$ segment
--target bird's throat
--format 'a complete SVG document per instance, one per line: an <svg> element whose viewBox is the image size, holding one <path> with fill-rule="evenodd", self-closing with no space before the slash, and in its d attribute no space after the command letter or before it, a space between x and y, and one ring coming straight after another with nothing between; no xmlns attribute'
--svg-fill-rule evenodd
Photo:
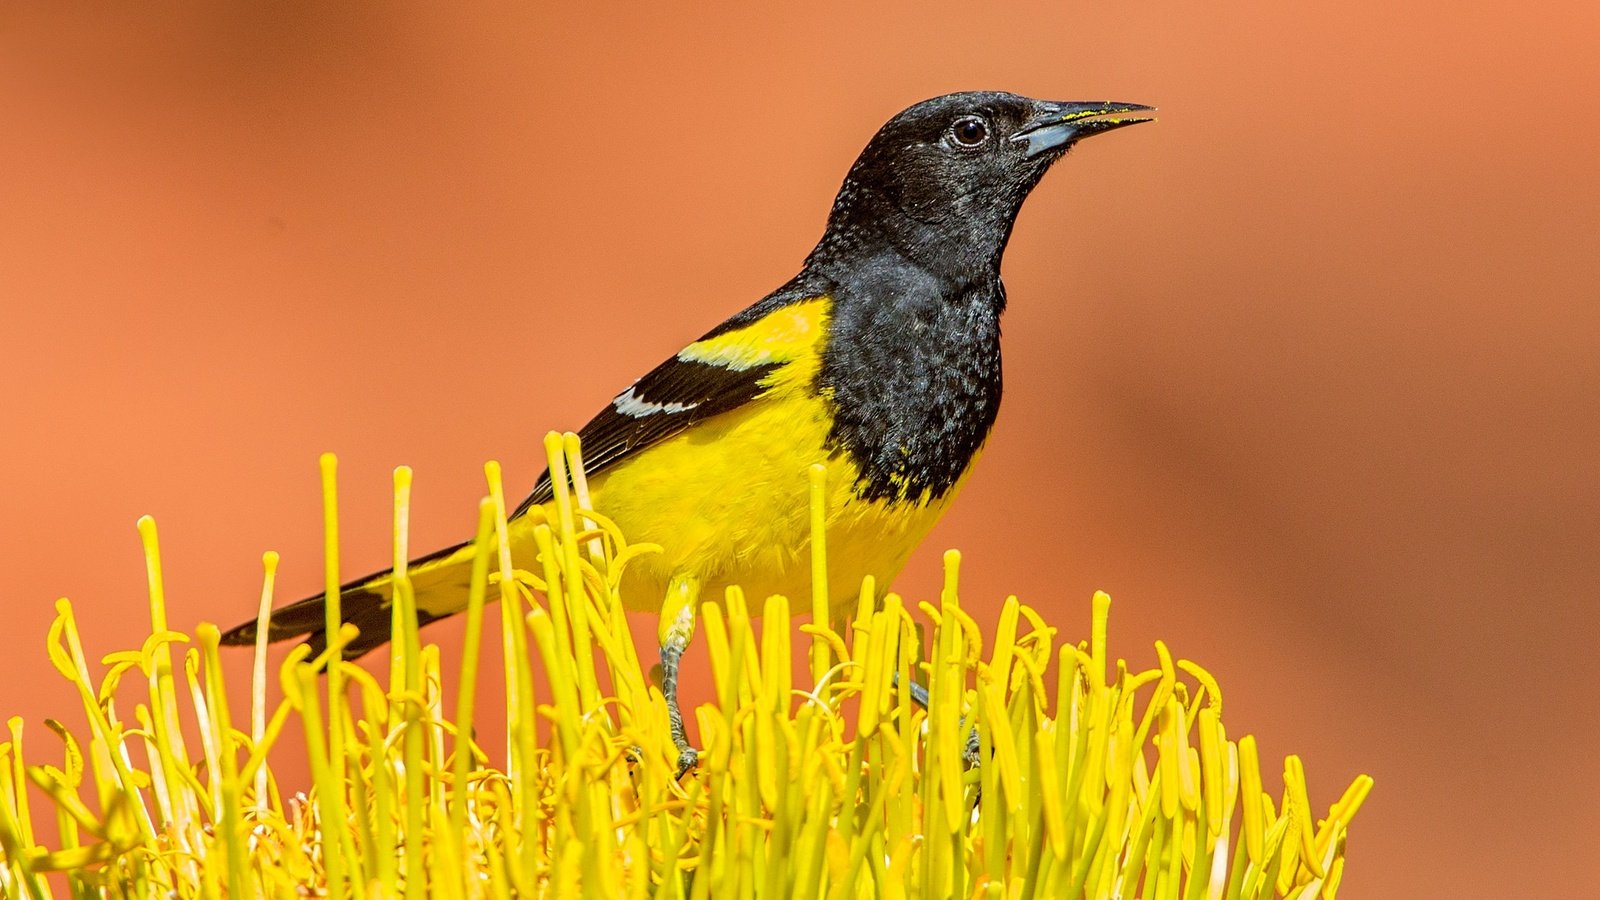
<svg viewBox="0 0 1600 900"><path fill-rule="evenodd" d="M848 454L859 472L857 494L863 498L899 502L925 502L942 497L958 484L980 450L997 416L1002 389L999 318L1005 300L998 277L962 286L909 266L865 267L865 275L835 288L828 340L818 378L820 389L832 399L836 417L828 440L835 451Z"/></svg>

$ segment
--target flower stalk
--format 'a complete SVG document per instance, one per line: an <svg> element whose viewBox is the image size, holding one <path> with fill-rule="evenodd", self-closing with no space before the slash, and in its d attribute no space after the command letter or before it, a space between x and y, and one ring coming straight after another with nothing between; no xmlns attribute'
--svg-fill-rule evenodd
<svg viewBox="0 0 1600 900"><path fill-rule="evenodd" d="M826 472L813 474L814 580L805 684L796 684L790 598L705 597L702 632L712 662L713 696L693 711L704 750L699 769L678 782L664 699L639 663L618 591L622 569L653 547L631 543L589 505L577 438L551 434L544 447L559 490L553 516L537 528L538 572L515 569L507 551L505 498L498 464L486 465L488 494L478 507L462 666L448 695L437 648L422 644L407 577L410 469L395 472L395 638L386 683L341 656L354 628L338 628L318 660L296 648L278 668L282 699L268 707L264 646L257 644L248 716L233 715L213 625L201 624L192 636L168 629L154 522L143 520L153 631L140 648L110 654L91 670L70 603L62 599L46 647L57 670L77 687L87 718L85 740L47 720L61 744L54 764L14 719L0 748L0 894L9 897L404 897L857 898L966 897L1239 900L1334 898L1343 872L1349 827L1373 783L1360 775L1320 819L1314 815L1301 759L1285 758L1279 794L1267 794L1256 738L1227 734L1220 685L1205 669L1156 643L1154 664L1140 669L1110 654L1108 595L1093 596L1088 640L1064 643L1034 608L1008 597L988 639L960 603L960 554L948 552L939 604L912 603L867 581L851 613L828 622L820 489ZM485 602L501 601L505 707L481 710L476 694ZM290 717L299 718L312 779L309 792L284 794L268 760ZM338 585L336 462L322 459L328 584ZM475 726L492 714L506 717L507 746L493 755L474 741ZM264 556L263 610L271 601L277 556ZM200 736L198 752L184 744L185 729ZM183 649L180 687L172 650Z"/></svg>

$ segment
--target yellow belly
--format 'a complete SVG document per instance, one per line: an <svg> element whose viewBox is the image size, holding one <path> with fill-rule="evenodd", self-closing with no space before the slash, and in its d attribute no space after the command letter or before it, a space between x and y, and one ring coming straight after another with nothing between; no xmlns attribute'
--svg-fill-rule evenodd
<svg viewBox="0 0 1600 900"><path fill-rule="evenodd" d="M664 550L631 561L621 585L625 607L641 611L658 611L671 579L684 575L699 582L701 598L720 599L727 585L740 585L757 610L767 596L780 593L796 601L791 608L805 612L811 592L809 470L814 463L828 464L825 500L830 597L836 606L853 607L863 576L872 575L879 586L886 588L950 502L956 491L932 501L865 501L853 495L857 469L842 453L830 458L823 447L829 429L824 400L794 395L765 397L658 444L589 482L594 508L614 520L629 541L659 544Z"/></svg>

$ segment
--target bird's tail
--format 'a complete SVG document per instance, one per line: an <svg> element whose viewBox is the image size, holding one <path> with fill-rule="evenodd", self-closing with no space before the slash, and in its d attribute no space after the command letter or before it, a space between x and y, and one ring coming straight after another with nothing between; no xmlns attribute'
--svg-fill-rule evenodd
<svg viewBox="0 0 1600 900"><path fill-rule="evenodd" d="M415 594L419 627L466 609L473 549L470 542L449 547L408 563L406 570ZM344 584L340 590L340 614L342 622L355 624L360 634L342 650L344 658L356 658L388 642L391 638L393 572L386 569ZM325 594L320 593L272 611L268 625L267 640L275 642L304 636L314 658L327 647ZM222 645L250 645L256 641L258 629L254 618L222 634Z"/></svg>

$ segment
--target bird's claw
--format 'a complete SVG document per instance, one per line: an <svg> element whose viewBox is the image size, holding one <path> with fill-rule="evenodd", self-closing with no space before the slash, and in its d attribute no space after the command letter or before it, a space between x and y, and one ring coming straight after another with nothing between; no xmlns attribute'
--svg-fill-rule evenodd
<svg viewBox="0 0 1600 900"><path fill-rule="evenodd" d="M692 769L698 765L699 755L698 751L692 747L684 746L679 748L679 755L675 779L680 780Z"/></svg>
<svg viewBox="0 0 1600 900"><path fill-rule="evenodd" d="M966 769L978 769L981 764L981 742L977 729L974 725L968 729L962 756ZM925 710L929 709L929 695L926 688L913 681L907 685L912 702ZM897 689L899 685L898 673L894 673L891 682ZM961 721L962 727L967 728L967 721L964 716Z"/></svg>

